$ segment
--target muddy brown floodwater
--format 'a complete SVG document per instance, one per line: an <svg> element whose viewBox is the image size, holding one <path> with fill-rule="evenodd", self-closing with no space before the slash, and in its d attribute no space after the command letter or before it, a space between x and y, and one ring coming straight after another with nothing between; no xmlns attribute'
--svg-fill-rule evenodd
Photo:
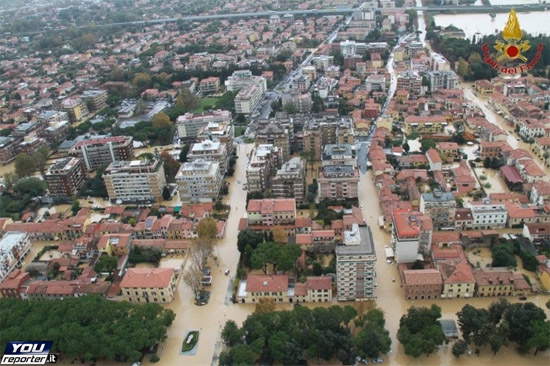
<svg viewBox="0 0 550 366"><path fill-rule="evenodd" d="M202 306L194 306L192 291L183 281L179 282L175 300L165 307L172 309L176 314L174 322L168 331L167 340L162 344L158 353L161 360L155 365L207 366L212 364L214 354L218 354L221 349L220 334L226 320L233 319L240 325L254 309L254 305L236 305L231 303L229 296L229 287L236 273L239 256L237 245L238 225L239 219L245 215L246 195L242 185L246 183L246 171L247 157L252 145L239 144L237 148L238 157L234 177L229 179L230 191L225 199L225 203L230 205L231 209L226 226L225 237L217 243L213 253L219 258L219 265L212 261L210 263L213 275L213 283L210 289L211 295L208 305ZM200 330L197 352L195 356L185 356L180 354L183 338L187 331L194 329ZM225 276L223 272L226 268L230 269L230 276ZM147 365L151 364L147 358L143 364Z"/></svg>
<svg viewBox="0 0 550 366"><path fill-rule="evenodd" d="M386 364L395 365L420 365L424 366L457 365L465 366L482 365L514 366L529 365L548 365L550 361L550 353L539 354L535 357L531 356L521 357L512 349L504 349L495 356L489 351L482 352L481 356L464 356L457 360L451 354L451 345L442 347L436 354L426 357L415 359L406 356L396 337L400 319L410 306L430 306L433 302L442 308L442 317L456 319L456 314L464 305L469 304L478 307L486 307L498 298L477 298L469 299L408 301L404 299L399 279L397 268L395 264L387 264L384 257L384 246L390 243L390 234L378 227L378 217L381 213L371 171L361 176L359 190L359 202L363 209L363 214L372 231L377 255L377 262L376 266L377 274L376 305L385 312L387 326L392 338L392 350L386 357ZM548 312L544 304L550 297L546 296L537 296L529 299ZM518 298L508 298L510 302L515 302Z"/></svg>

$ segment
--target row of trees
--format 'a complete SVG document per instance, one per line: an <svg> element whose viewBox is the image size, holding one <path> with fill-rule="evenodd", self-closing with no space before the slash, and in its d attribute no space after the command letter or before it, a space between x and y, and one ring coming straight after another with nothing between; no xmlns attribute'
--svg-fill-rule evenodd
<svg viewBox="0 0 550 366"><path fill-rule="evenodd" d="M469 304L464 306L461 311L457 313L459 323L464 339L457 342L453 347L453 354L458 357L465 352L467 347L473 347L476 353L480 353L484 349L489 347L495 355L503 346L516 345L518 352L523 354L533 351L535 355L539 352L550 348L550 321L546 320L546 315L543 309L530 302L511 304L504 299L492 303L488 309L475 307Z"/></svg>
<svg viewBox="0 0 550 366"><path fill-rule="evenodd" d="M100 360L129 361L139 361L143 352L165 339L167 329L175 318L174 312L157 304L133 304L126 302L109 301L97 296L87 296L78 298L67 298L62 301L45 301L10 299L6 298L0 300L0 346L5 347L6 342L20 339L53 341L53 352L59 353L70 359L78 359L88 362L96 362Z"/></svg>
<svg viewBox="0 0 550 366"><path fill-rule="evenodd" d="M190 263L183 277L184 282L191 288L196 298L202 287L201 281L203 276L203 271L207 263L208 259L212 254L216 237L217 237L217 222L212 218L205 218L200 221L197 227L197 232L198 238L194 241L190 251L189 258Z"/></svg>
<svg viewBox="0 0 550 366"><path fill-rule="evenodd" d="M459 357L465 353L471 348L478 354L484 349L489 348L495 355L503 346L516 345L518 352L523 354L533 351L535 355L539 352L550 349L550 321L546 320L546 315L543 309L530 302L510 304L506 299L502 299L493 303L487 308L477 308L471 305L466 305L457 313L458 321L463 337L453 344L452 352L455 357ZM397 338L403 344L406 354L415 358L434 353L441 344L448 342L438 321L441 317L441 309L433 304L430 308L422 307L411 307L405 315L401 318ZM545 305L550 308L550 301Z"/></svg>
<svg viewBox="0 0 550 366"><path fill-rule="evenodd" d="M222 337L228 349L220 354L220 365L251 365L258 362L262 364L273 363L292 365L304 364L308 360L318 359L329 360L336 358L347 365L353 363L356 356L375 358L390 351L391 342L389 333L385 328L385 321L382 311L374 309L358 317L357 311L351 306L332 306L328 308L317 308L311 309L297 305L292 311L279 311L257 312L247 318L240 329L232 320L227 322L222 332Z"/></svg>

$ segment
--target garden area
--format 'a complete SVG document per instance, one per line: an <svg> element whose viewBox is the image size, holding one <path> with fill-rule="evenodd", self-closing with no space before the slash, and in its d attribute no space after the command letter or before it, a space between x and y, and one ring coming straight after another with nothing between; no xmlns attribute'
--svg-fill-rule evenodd
<svg viewBox="0 0 550 366"><path fill-rule="evenodd" d="M199 336L199 331L194 330L189 332L188 332L184 339L182 346L182 353L187 353L192 351L196 346L198 342Z"/></svg>

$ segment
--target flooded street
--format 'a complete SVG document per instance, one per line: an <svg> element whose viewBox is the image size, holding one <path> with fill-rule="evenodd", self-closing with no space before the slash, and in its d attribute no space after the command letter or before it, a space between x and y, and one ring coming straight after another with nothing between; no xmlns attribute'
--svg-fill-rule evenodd
<svg viewBox="0 0 550 366"><path fill-rule="evenodd" d="M376 305L385 312L386 324L392 338L392 350L388 356L390 365L402 366L407 365L437 366L462 365L460 366L479 365L517 366L526 365L548 365L550 361L550 353L540 354L536 357L531 356L521 357L512 349L503 349L495 356L488 350L484 350L480 356L463 356L457 361L451 353L451 345L442 347L438 353L431 356L414 359L405 355L401 346L396 338L400 318L410 306L430 306L433 302L442 308L442 318L449 318L456 319L456 314L464 305L469 304L478 307L486 307L499 298L483 298L440 300L422 300L409 301L404 299L403 292L400 287L398 271L396 265L386 263L384 253L384 246L390 243L390 234L378 227L378 217L381 213L378 202L378 198L373 179L372 172L361 175L359 186L359 200L365 218L372 231L377 255L377 276ZM550 315L544 303L550 298L549 296L536 296L528 299L544 309ZM516 302L518 298L507 298L512 302Z"/></svg>
<svg viewBox="0 0 550 366"><path fill-rule="evenodd" d="M226 320L233 319L240 325L254 309L255 305L236 305L231 303L229 295L229 289L236 271L239 258L239 253L236 245L238 232L238 220L245 215L246 193L242 188L242 184L246 182L245 173L247 157L252 145L242 145L237 145L238 160L236 164L234 177L230 179L230 191L225 203L230 205L231 209L227 223L225 237L217 243L213 253L219 257L219 266L212 261L210 262L214 279L210 289L211 295L208 305L198 306L193 303L193 295L191 290L183 281L179 282L175 300L166 306L176 312L176 317L167 334L167 339L160 347L158 354L161 360L156 364L173 366L180 365L189 366L193 365L202 366L211 365L214 354L219 354L221 347L220 336L222 328ZM197 352L195 356L185 356L180 354L183 338L187 331L194 329L200 330ZM227 268L231 270L231 276L225 276L223 272ZM146 358L144 364L153 364Z"/></svg>
<svg viewBox="0 0 550 366"><path fill-rule="evenodd" d="M481 109L488 121L500 127L508 133L507 143L514 149L523 149L530 152L540 167L544 170L546 174L550 174L550 168L545 166L541 160L537 156L532 153L531 146L518 138L514 131L514 127L510 124L502 117L495 112L491 107L486 104L487 100L486 98L482 98L476 95L472 88L472 84L462 82L461 84L464 90L464 95L466 99Z"/></svg>
<svg viewBox="0 0 550 366"><path fill-rule="evenodd" d="M7 174L10 173L15 173L15 163L13 162L10 163L5 165L0 165L0 177L2 177Z"/></svg>

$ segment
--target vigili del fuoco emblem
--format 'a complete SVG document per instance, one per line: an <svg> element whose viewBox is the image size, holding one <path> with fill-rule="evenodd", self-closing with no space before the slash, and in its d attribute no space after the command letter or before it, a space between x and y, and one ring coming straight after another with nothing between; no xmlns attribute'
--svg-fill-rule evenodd
<svg viewBox="0 0 550 366"><path fill-rule="evenodd" d="M525 54L532 46L528 40L522 40L523 35L516 12L513 8L509 13L507 22L504 29L501 33L502 40L496 40L494 48L497 52L496 59L491 56L491 47L487 44L482 44L483 60L494 69L503 74L511 76L518 75L531 69L537 64L542 56L543 44L537 45L534 57L529 61Z"/></svg>

